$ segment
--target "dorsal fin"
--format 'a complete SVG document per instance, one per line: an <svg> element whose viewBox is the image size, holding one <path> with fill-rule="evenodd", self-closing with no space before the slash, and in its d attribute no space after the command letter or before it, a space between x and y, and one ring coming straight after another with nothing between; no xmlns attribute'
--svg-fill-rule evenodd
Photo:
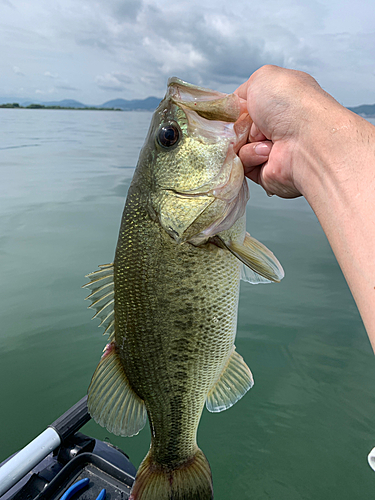
<svg viewBox="0 0 375 500"><path fill-rule="evenodd" d="M92 319L99 317L98 318L102 321L99 325L105 328L104 334L108 334L110 342L114 337L114 283L113 278L114 272L113 263L100 265L98 270L85 276L91 280L81 288L87 288L92 291L88 297L85 300L89 299L92 304L88 307L96 310L96 312Z"/></svg>

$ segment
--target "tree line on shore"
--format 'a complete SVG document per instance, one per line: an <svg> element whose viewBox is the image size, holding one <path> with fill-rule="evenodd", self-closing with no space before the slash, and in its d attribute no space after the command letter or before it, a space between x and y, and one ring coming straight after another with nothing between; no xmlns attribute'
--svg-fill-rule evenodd
<svg viewBox="0 0 375 500"><path fill-rule="evenodd" d="M9 108L32 109L54 109L77 110L95 110L118 111L123 111L119 108L109 108L89 106L85 107L69 107L54 105L31 104L27 106L23 106L18 103L8 103L6 104L0 104L0 108Z"/></svg>

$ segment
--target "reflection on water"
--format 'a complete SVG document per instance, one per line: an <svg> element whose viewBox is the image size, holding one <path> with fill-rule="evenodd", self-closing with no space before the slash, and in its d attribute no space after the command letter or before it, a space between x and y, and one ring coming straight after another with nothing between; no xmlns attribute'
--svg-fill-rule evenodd
<svg viewBox="0 0 375 500"><path fill-rule="evenodd" d="M373 429L375 370L373 355L353 300L320 226L307 204L301 199L286 201L267 197L257 186L251 186L252 197L248 205L248 230L258 239L272 249L284 266L286 277L279 285L241 285L237 347L254 373L255 385L248 395L229 410L219 414L204 412L199 430L199 443L212 464L216 499L276 499L281 500L370 498L373 494L375 476L367 464L367 454L375 444ZM80 287L85 281L84 275L112 260L125 196L150 119L150 113L129 113L0 109L0 204L1 320L0 343L0 461L30 440L85 393L105 341L83 300L86 294ZM144 430L135 438L117 439L91 421L84 431L100 438L108 437L127 452L137 465L149 446L149 430Z"/></svg>

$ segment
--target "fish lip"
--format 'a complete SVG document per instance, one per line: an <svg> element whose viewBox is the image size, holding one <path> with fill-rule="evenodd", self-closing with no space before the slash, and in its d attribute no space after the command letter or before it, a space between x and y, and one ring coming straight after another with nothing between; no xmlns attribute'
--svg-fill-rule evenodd
<svg viewBox="0 0 375 500"><path fill-rule="evenodd" d="M167 94L171 96L177 93L181 100L181 90L183 89L188 94L194 93L196 94L192 100L212 100L229 95L229 94L218 91L204 87L195 85L185 81L177 77L169 77L167 84Z"/></svg>
<svg viewBox="0 0 375 500"><path fill-rule="evenodd" d="M190 84L173 76L168 81L168 87L167 94L176 105L183 105L193 111L200 116L210 120L234 123L240 117L241 109L240 99L235 93L224 93L210 89Z"/></svg>
<svg viewBox="0 0 375 500"><path fill-rule="evenodd" d="M169 189L165 189L165 191L169 191L174 193L183 197L189 198L193 198L201 196L214 197L212 198L216 197L210 192L206 192L204 191L200 192L196 192L192 193L188 191L186 192L182 191L178 191L174 189L168 188Z"/></svg>
<svg viewBox="0 0 375 500"><path fill-rule="evenodd" d="M185 242L191 243L195 246L199 246L207 242L207 241L233 225L235 221L239 219L245 212L246 208L246 204L249 198L249 188L246 179L245 177L237 194L232 200L227 202L227 206L225 212L218 219L214 221L207 227L200 232L192 236L188 240L186 237ZM237 203L235 200L237 197Z"/></svg>

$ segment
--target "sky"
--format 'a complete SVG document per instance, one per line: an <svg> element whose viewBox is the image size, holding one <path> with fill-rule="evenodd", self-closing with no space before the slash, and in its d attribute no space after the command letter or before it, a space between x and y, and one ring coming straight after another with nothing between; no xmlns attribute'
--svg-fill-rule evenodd
<svg viewBox="0 0 375 500"><path fill-rule="evenodd" d="M272 64L308 72L317 79L321 86L345 106L375 103L375 3L371 0L265 0L258 2L230 0L0 0L0 97L27 98L43 101L57 101L63 99L74 99L84 103L98 105L115 98L141 99L151 95L161 97L165 94L167 78L176 76L192 83L227 92L231 92L263 64Z"/></svg>

